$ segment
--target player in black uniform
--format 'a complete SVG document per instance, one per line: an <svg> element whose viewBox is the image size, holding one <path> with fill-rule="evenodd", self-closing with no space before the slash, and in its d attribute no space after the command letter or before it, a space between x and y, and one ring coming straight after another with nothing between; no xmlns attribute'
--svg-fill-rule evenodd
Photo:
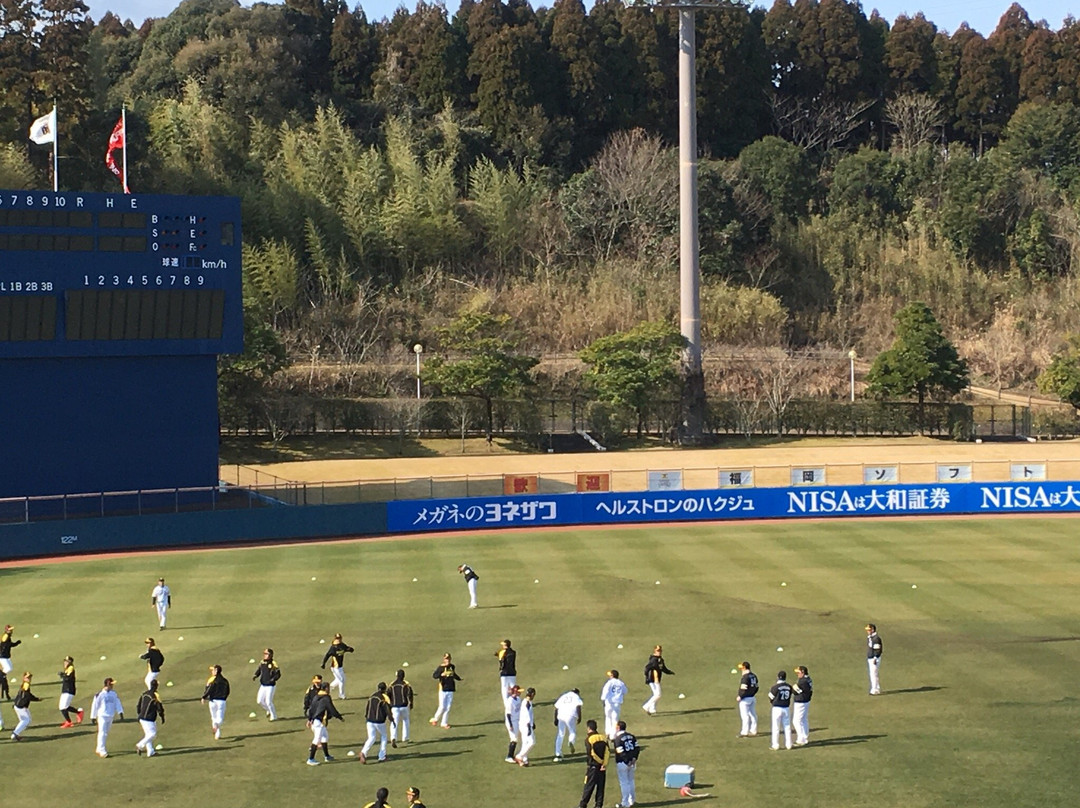
<svg viewBox="0 0 1080 808"><path fill-rule="evenodd" d="M12 648L21 644L21 640L13 640L13 634L14 626L8 624L0 636L0 673L4 674L0 678L0 697L10 700L11 696L8 681L8 676L14 669L10 658Z"/></svg>
<svg viewBox="0 0 1080 808"><path fill-rule="evenodd" d="M662 695L661 682L663 674L674 675L674 672L667 668L662 655L662 646L656 645L646 664L644 670L645 680L651 691L651 696L642 706L643 710L650 715L656 715L656 706Z"/></svg>
<svg viewBox="0 0 1080 808"><path fill-rule="evenodd" d="M516 651L512 648L510 639L504 639L500 644L500 648L495 654L498 660L499 666L500 688L500 703L505 706L510 688L516 685Z"/></svg>
<svg viewBox="0 0 1080 808"><path fill-rule="evenodd" d="M406 790L407 804L407 808L427 808L420 800L420 791L418 787L411 786Z"/></svg>
<svg viewBox="0 0 1080 808"><path fill-rule="evenodd" d="M809 727L808 709L813 693L813 683L805 666L796 666L797 680L793 688L793 722L796 736L795 745L804 746L808 743Z"/></svg>
<svg viewBox="0 0 1080 808"><path fill-rule="evenodd" d="M779 734L782 727L785 737L785 747L790 750L792 746L791 719L790 706L793 693L792 688L786 681L786 671L780 670L777 675L777 680L770 690L769 699L772 705L771 726L771 747L773 751L779 750Z"/></svg>
<svg viewBox="0 0 1080 808"><path fill-rule="evenodd" d="M594 808L603 808L606 779L606 771L609 758L609 749L606 736L598 732L596 721L591 719L586 722L587 733L586 748L586 758L587 768L584 786L579 808L587 808L588 799L595 794Z"/></svg>
<svg viewBox="0 0 1080 808"><path fill-rule="evenodd" d="M450 729L448 718L456 689L456 681L463 681L457 673L449 651L443 657L442 664L436 668L432 675L433 679L437 680L439 689L439 702L436 713L428 722L433 726L439 724L441 719L441 725L443 729Z"/></svg>
<svg viewBox="0 0 1080 808"><path fill-rule="evenodd" d="M394 680L388 690L391 713L391 747L397 748L397 735L400 730L402 743L407 743L410 739L410 728L411 712L414 701L414 690L405 677L404 669L399 669Z"/></svg>
<svg viewBox="0 0 1080 808"><path fill-rule="evenodd" d="M374 743L377 735L380 740L378 758L380 762L385 761L388 735L386 725L390 715L390 699L387 693L387 686L385 682L379 682L376 691L369 696L365 709L365 715L367 731L367 738L360 752L360 763L366 763L367 754Z"/></svg>
<svg viewBox="0 0 1080 808"><path fill-rule="evenodd" d="M73 658L69 656L64 658L61 671L57 673L61 680L61 693L59 703L59 708L64 719L60 728L69 728L84 721L84 708L75 708L75 722L72 721L72 704L76 691L76 676Z"/></svg>
<svg viewBox="0 0 1080 808"><path fill-rule="evenodd" d="M626 723L620 720L617 724L617 732L613 743L616 759L616 765L621 794L621 802L616 804L615 808L627 808L634 805L636 798L636 788L635 781L636 763L640 751L636 737L626 730Z"/></svg>
<svg viewBox="0 0 1080 808"><path fill-rule="evenodd" d="M867 638L867 659L870 687L869 693L871 696L880 695L881 691L879 675L883 645L875 624L869 623L865 627Z"/></svg>
<svg viewBox="0 0 1080 808"><path fill-rule="evenodd" d="M338 687L340 699L346 699L345 690L345 673L343 668L345 654L354 652L354 649L343 642L342 636L339 632L335 636L322 661L322 668L325 669L329 660L334 680L330 687Z"/></svg>
<svg viewBox="0 0 1080 808"><path fill-rule="evenodd" d="M307 765L311 766L320 765L315 759L316 750L321 746L325 761L331 762L335 759L328 752L328 722L332 717L344 721L343 717L334 705L325 684L320 681L319 688L306 711L307 724L313 733L313 739L310 747Z"/></svg>
<svg viewBox="0 0 1080 808"><path fill-rule="evenodd" d="M467 564L463 564L458 567L458 572L463 575L467 585L470 596L470 603L469 608L474 609L478 607L477 594L477 588L479 577L477 573Z"/></svg>
<svg viewBox="0 0 1080 808"><path fill-rule="evenodd" d="M137 755L145 750L147 758L156 754L154 742L157 735L157 720L160 716L161 724L165 724L165 710L158 693L158 682L155 680L150 682L148 690L141 695L136 710L139 722L144 732L144 736L136 745Z"/></svg>
<svg viewBox="0 0 1080 808"><path fill-rule="evenodd" d="M277 719L274 698L276 690L276 685L280 678L281 671L274 659L273 649L265 648L262 661L252 677L253 680L258 680L260 685L257 695L257 704L265 710L267 717L271 722Z"/></svg>
<svg viewBox="0 0 1080 808"><path fill-rule="evenodd" d="M737 695L737 699L741 720L740 738L757 736L756 695L759 689L758 677L751 670L749 661L742 661L738 667L742 674Z"/></svg>

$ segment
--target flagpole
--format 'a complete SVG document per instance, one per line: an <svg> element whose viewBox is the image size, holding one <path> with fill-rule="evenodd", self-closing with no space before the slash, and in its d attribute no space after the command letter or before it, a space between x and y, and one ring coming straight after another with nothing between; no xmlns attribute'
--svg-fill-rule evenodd
<svg viewBox="0 0 1080 808"><path fill-rule="evenodd" d="M127 177L127 150L126 145L127 141L126 134L126 104L122 106L122 124L123 146L123 187L124 193L130 193Z"/></svg>
<svg viewBox="0 0 1080 808"><path fill-rule="evenodd" d="M58 143L59 139L58 124L57 105L54 99L54 107L52 115L54 124L53 151L53 168L54 192L58 192Z"/></svg>

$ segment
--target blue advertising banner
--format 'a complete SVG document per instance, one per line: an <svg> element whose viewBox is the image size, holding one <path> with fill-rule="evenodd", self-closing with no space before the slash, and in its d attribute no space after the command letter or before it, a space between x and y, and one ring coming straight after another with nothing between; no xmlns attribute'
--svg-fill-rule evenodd
<svg viewBox="0 0 1080 808"><path fill-rule="evenodd" d="M586 525L662 521L703 521L710 520L857 516L1080 512L1080 482L967 483L954 484L829 486L777 488L536 495L395 501L387 503L387 525L389 532L404 532L582 524Z"/></svg>

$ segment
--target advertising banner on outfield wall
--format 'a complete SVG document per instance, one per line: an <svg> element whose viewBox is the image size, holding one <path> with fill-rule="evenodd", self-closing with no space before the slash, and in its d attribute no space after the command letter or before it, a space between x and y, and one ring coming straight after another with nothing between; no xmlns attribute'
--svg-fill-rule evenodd
<svg viewBox="0 0 1080 808"><path fill-rule="evenodd" d="M999 483L833 486L633 492L484 497L429 500L402 500L387 503L387 528L392 532L646 522L826 517L1018 513L1057 513L1080 512L1080 482Z"/></svg>

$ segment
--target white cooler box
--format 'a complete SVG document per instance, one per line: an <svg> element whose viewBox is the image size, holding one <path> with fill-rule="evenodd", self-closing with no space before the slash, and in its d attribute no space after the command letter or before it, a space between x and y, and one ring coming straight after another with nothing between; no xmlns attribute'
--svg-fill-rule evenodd
<svg viewBox="0 0 1080 808"><path fill-rule="evenodd" d="M680 788L685 785L692 785L694 778L694 767L683 764L672 764L666 768L664 776L664 786L667 788Z"/></svg>

